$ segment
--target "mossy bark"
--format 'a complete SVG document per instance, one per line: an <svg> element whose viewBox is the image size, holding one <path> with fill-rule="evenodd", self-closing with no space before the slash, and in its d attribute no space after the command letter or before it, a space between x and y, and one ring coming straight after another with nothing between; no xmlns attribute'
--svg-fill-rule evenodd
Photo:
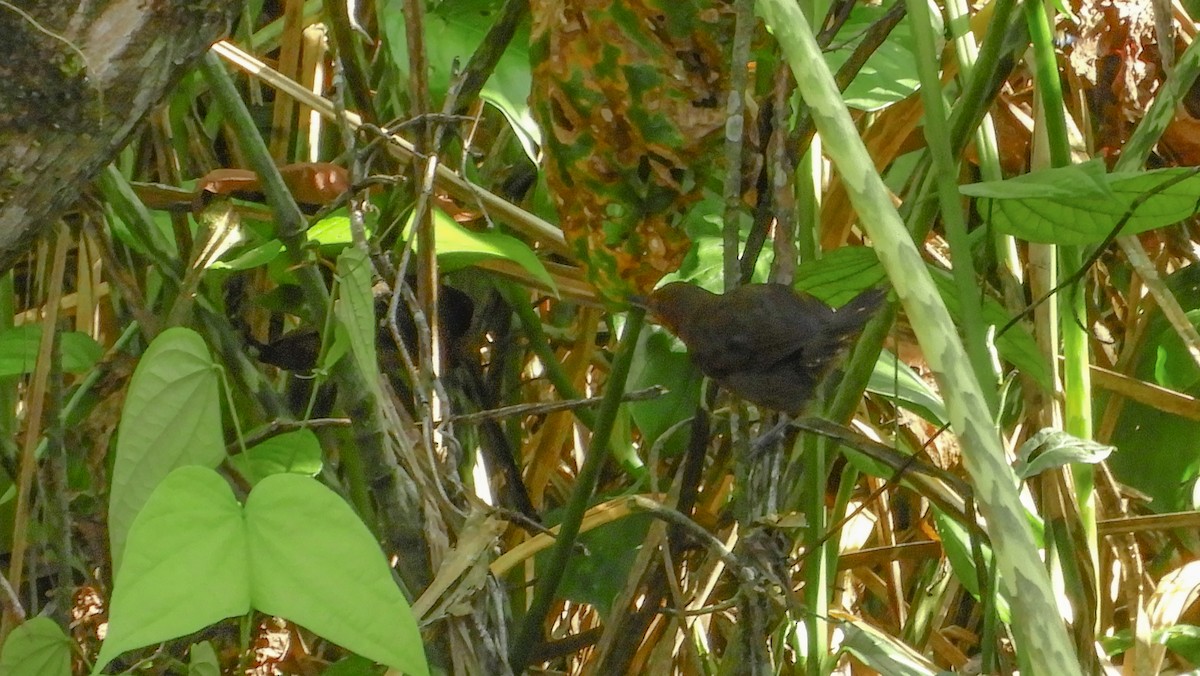
<svg viewBox="0 0 1200 676"><path fill-rule="evenodd" d="M0 7L0 35L6 36L7 55L0 68L0 178L0 270L8 270L36 237L76 202L86 182L115 157L146 116L211 44L228 33L242 3L225 0L100 0L84 3L62 0L15 0Z"/></svg>

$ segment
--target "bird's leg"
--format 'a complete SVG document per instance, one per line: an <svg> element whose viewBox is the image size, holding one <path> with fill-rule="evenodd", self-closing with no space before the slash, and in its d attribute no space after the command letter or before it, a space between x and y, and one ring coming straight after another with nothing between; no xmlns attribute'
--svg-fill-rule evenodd
<svg viewBox="0 0 1200 676"><path fill-rule="evenodd" d="M790 415L781 413L779 421L768 430L752 442L750 448L750 453L752 458L757 458L784 440L787 432L791 426L792 419Z"/></svg>
<svg viewBox="0 0 1200 676"><path fill-rule="evenodd" d="M700 408L711 416L716 408L716 395L715 388L718 388L717 382L707 376L703 376L700 391ZM714 388L713 396L709 397L709 388Z"/></svg>

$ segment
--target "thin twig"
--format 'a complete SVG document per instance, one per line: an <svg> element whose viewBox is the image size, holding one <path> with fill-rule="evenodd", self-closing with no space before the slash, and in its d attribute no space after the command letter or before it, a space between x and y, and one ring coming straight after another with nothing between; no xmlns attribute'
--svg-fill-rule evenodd
<svg viewBox="0 0 1200 676"><path fill-rule="evenodd" d="M55 236L53 263L42 325L42 333L35 367L27 398L28 411L25 422L25 430L17 486L17 500L15 510L9 579L15 594L19 597L29 537L29 528L33 483L37 462L36 450L42 429L47 388L50 375L54 336L57 329L59 303L63 290L69 239L65 231L59 226ZM1 636L8 631L0 631ZM6 624L5 629L12 627Z"/></svg>
<svg viewBox="0 0 1200 676"><path fill-rule="evenodd" d="M6 576L0 571L0 601L0 606L17 621L18 624L25 621L27 614L16 592Z"/></svg>
<svg viewBox="0 0 1200 676"><path fill-rule="evenodd" d="M517 404L474 413L450 416L450 421L454 423L474 424L488 420L496 420L521 416L541 415L576 409L599 404L604 400L603 395L581 399L544 403ZM662 386L654 386L624 394L621 402L643 401L657 398L666 394L668 390Z"/></svg>
<svg viewBox="0 0 1200 676"><path fill-rule="evenodd" d="M259 444L267 440L283 434L304 429L312 429L326 427L349 427L353 421L349 418L313 418L301 421L293 420L274 420L262 427L252 431L245 437L245 445L249 447ZM227 447L227 451L232 452L240 450L240 444L235 442Z"/></svg>
<svg viewBox="0 0 1200 676"><path fill-rule="evenodd" d="M1100 258L1109 246L1120 234L1139 208L1153 197L1182 182L1200 174L1200 167L1192 167L1190 171L1171 178L1141 194L1133 200L1122 216L1103 240L1077 270L1015 315L996 333L996 337L1001 336L1018 323L1021 319L1064 288L1077 284ZM1199 199L1196 207L1200 207Z"/></svg>

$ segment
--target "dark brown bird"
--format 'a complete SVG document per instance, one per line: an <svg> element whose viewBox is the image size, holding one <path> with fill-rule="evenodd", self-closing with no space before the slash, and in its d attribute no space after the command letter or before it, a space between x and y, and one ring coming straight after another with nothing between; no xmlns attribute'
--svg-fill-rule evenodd
<svg viewBox="0 0 1200 676"><path fill-rule="evenodd" d="M884 290L868 289L836 311L816 298L782 284L746 284L720 296L694 285L676 281L653 292L645 304L655 318L683 341L699 370L733 393L761 407L796 415L815 394L815 388L841 353L854 340L885 298Z"/></svg>

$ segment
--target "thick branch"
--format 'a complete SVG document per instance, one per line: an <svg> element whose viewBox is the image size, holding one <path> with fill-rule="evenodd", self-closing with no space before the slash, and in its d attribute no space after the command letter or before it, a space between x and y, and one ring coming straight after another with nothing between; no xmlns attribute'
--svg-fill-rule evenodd
<svg viewBox="0 0 1200 676"><path fill-rule="evenodd" d="M0 66L0 176L0 270L8 270L31 243L59 215L74 204L85 184L123 148L144 118L213 42L227 34L242 3L225 0L98 0L91 2L32 0L4 0L0 2L0 35L6 36L8 56Z"/></svg>

